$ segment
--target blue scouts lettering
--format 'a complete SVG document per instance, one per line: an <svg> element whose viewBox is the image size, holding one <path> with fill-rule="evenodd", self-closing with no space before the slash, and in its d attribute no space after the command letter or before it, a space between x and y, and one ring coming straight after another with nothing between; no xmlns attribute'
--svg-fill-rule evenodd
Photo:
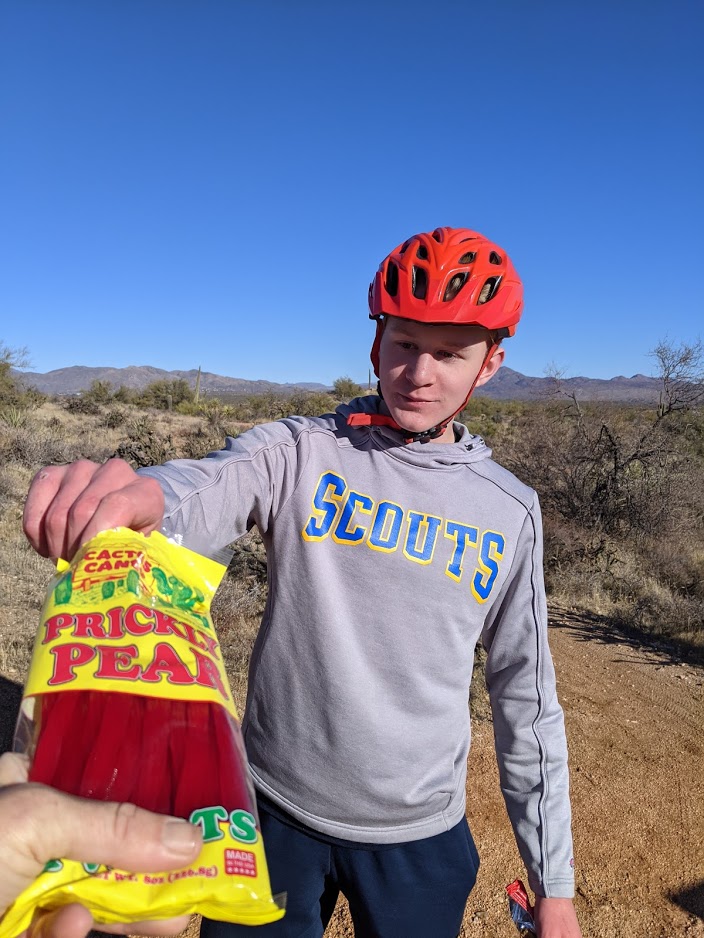
<svg viewBox="0 0 704 938"><path fill-rule="evenodd" d="M444 573L459 584L465 574L467 553L471 548L473 565L470 583L471 592L479 603L487 602L496 581L505 549L505 538L501 533L489 530L480 532L476 526L406 509L394 502L387 500L376 502L369 496L350 489L344 477L332 471L325 471L320 477L312 498L313 510L301 534L304 540L311 542L322 541L328 538L341 545L365 545L370 549L384 553L396 552L401 546L404 557L415 563L427 565L434 561L440 533L453 545Z"/></svg>

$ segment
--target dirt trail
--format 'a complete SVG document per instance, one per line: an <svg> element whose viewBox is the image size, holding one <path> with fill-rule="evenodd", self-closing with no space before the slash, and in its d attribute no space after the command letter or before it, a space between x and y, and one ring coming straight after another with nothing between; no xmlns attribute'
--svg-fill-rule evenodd
<svg viewBox="0 0 704 938"><path fill-rule="evenodd" d="M610 630L604 621L583 619L565 610L552 609L550 639L557 672L559 695L565 711L570 750L577 890L576 904L584 938L700 938L704 931L704 671L672 659L666 652L646 649ZM469 767L468 817L483 860L478 882L468 905L461 938L516 938L517 932L508 915L503 887L517 876L524 876L499 790L490 723L475 724ZM353 934L345 909L340 906L325 938L347 938Z"/></svg>

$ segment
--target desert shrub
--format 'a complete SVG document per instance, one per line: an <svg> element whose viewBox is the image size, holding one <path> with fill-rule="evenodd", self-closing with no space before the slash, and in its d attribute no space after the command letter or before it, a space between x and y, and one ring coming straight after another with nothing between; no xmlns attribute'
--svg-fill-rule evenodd
<svg viewBox="0 0 704 938"><path fill-rule="evenodd" d="M124 425L127 419L128 415L124 409L117 407L112 407L106 411L99 424L109 429L116 429L119 427Z"/></svg>
<svg viewBox="0 0 704 938"><path fill-rule="evenodd" d="M95 379L91 384L90 388L82 393L81 397L85 401L89 401L99 405L105 405L111 402L112 396L112 389L109 382Z"/></svg>
<svg viewBox="0 0 704 938"><path fill-rule="evenodd" d="M25 496L25 490L21 474L17 472L15 464L10 462L3 462L0 466L0 509L6 509L11 503L18 502Z"/></svg>
<svg viewBox="0 0 704 938"><path fill-rule="evenodd" d="M364 393L363 388L346 375L335 380L333 387L333 395L337 400L346 402Z"/></svg>
<svg viewBox="0 0 704 938"><path fill-rule="evenodd" d="M20 427L0 434L0 463L14 462L35 472L44 465L65 463L86 456L82 449L80 440L68 440L55 434L34 428Z"/></svg>
<svg viewBox="0 0 704 938"><path fill-rule="evenodd" d="M77 395L62 400L62 406L67 412L73 414L80 414L90 416L99 416L102 412L102 407L98 402L82 395Z"/></svg>
<svg viewBox="0 0 704 938"><path fill-rule="evenodd" d="M152 420L148 416L144 415L132 421L127 425L127 439L122 440L112 455L127 460L135 469L160 464L177 457L178 453L172 439L171 435L163 435L158 432Z"/></svg>
<svg viewBox="0 0 704 938"><path fill-rule="evenodd" d="M223 434L210 427L201 426L185 432L181 436L179 442L179 456L183 458L194 459L202 458L211 452L218 450L224 446L224 435L237 436L237 431L227 434Z"/></svg>
<svg viewBox="0 0 704 938"><path fill-rule="evenodd" d="M303 392L295 392L285 403L284 416L292 416L292 415L313 417L334 411L337 402L335 397L324 392Z"/></svg>
<svg viewBox="0 0 704 938"><path fill-rule="evenodd" d="M0 340L0 403L7 405L17 404L22 398L24 391L13 373L13 369L24 367L28 364L27 348L14 349L7 346Z"/></svg>
<svg viewBox="0 0 704 938"><path fill-rule="evenodd" d="M225 436L238 436L238 431L235 425L237 418L236 408L230 404L226 404L217 398L211 398L206 401L201 402L199 412L208 428L211 438L220 442L216 448L221 446Z"/></svg>
<svg viewBox="0 0 704 938"><path fill-rule="evenodd" d="M679 476L686 464L650 413L642 409L577 404L573 402L566 405L554 404L535 405L526 411L519 422L519 432L502 440L500 456L505 465L538 491L545 510L552 511L585 528L614 535L628 536L637 532L651 534L668 529L677 513L676 490Z"/></svg>
<svg viewBox="0 0 704 938"><path fill-rule="evenodd" d="M205 406L207 406L205 401L188 400L179 402L173 409L178 413L187 416L198 416L202 415ZM208 401L209 404L210 399Z"/></svg>
<svg viewBox="0 0 704 938"><path fill-rule="evenodd" d="M627 630L647 634L665 642L678 644L695 658L704 661L704 646L702 632L704 603L694 590L682 589L676 578L670 579L662 574L656 565L645 565L643 552L623 548L618 574L603 584L603 589L611 604L608 612L617 625ZM699 565L699 578L702 572L701 560Z"/></svg>
<svg viewBox="0 0 704 938"><path fill-rule="evenodd" d="M238 414L238 420L258 422L259 421L276 420L288 415L289 401L270 392L264 394L251 396L241 403L243 408Z"/></svg>
<svg viewBox="0 0 704 938"><path fill-rule="evenodd" d="M219 642L234 701L240 713L244 711L249 663L261 620L261 614L266 598L266 590L256 587L252 587L232 577L226 577L221 584L213 602L212 609L213 619Z"/></svg>
<svg viewBox="0 0 704 938"><path fill-rule="evenodd" d="M191 402L194 398L194 391L184 379L169 380L165 379L151 383L135 397L135 403L143 407L152 407L162 410L172 410L183 402Z"/></svg>
<svg viewBox="0 0 704 938"><path fill-rule="evenodd" d="M604 535L585 530L550 512L543 512L545 584L549 594L564 597L591 597L608 581L618 575L618 567L621 562L618 549L615 543Z"/></svg>
<svg viewBox="0 0 704 938"><path fill-rule="evenodd" d="M643 407L583 404L573 401L530 404L516 420L513 432L502 436L497 458L539 493L544 519L546 584L550 596L570 602L573 606L606 614L622 627L675 642L697 655L704 646L704 549L701 536L704 517L704 460L697 452L701 411L658 413Z"/></svg>
<svg viewBox="0 0 704 938"><path fill-rule="evenodd" d="M49 396L32 387L30 387L22 394L20 403L23 408L30 410L35 410L41 407L45 402L49 400Z"/></svg>
<svg viewBox="0 0 704 938"><path fill-rule="evenodd" d="M500 448L504 441L510 440L515 432L516 425L532 405L523 402L496 400L485 397L472 397L457 419L465 424L470 432L483 438L492 449Z"/></svg>
<svg viewBox="0 0 704 938"><path fill-rule="evenodd" d="M29 413L27 409L21 406L14 404L10 404L0 409L0 424L10 428L18 428L26 426L29 421Z"/></svg>
<svg viewBox="0 0 704 938"><path fill-rule="evenodd" d="M250 533L236 542L232 546L233 556L228 568L228 576L247 582L250 587L258 586L263 588L267 583L267 564L264 544L258 530L254 528Z"/></svg>
<svg viewBox="0 0 704 938"><path fill-rule="evenodd" d="M126 404L133 403L136 394L133 390L124 385L120 385L112 396L112 401L116 403Z"/></svg>
<svg viewBox="0 0 704 938"><path fill-rule="evenodd" d="M234 555L224 579L214 599L212 607L214 622L235 701L241 712L244 707L249 661L267 599L266 570L264 547L256 528L233 545Z"/></svg>

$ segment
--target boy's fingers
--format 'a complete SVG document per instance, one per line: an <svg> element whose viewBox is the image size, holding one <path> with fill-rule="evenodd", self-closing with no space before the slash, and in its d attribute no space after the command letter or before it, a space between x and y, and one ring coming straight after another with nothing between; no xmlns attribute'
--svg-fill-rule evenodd
<svg viewBox="0 0 704 938"><path fill-rule="evenodd" d="M101 531L118 526L125 526L142 533L147 534L161 526L164 512L164 499L162 490L156 480L135 475L132 481L117 491L111 491L103 497L87 523L80 531L77 542L72 542L69 546L73 553L83 544ZM95 485L99 485L99 480L96 476Z"/></svg>
<svg viewBox="0 0 704 938"><path fill-rule="evenodd" d="M47 557L51 556L50 549L46 536L45 525L46 514L60 489L65 476L71 471L72 466L50 466L42 469L37 473L32 481L25 504L23 516L23 526L25 534L35 550L43 556Z"/></svg>
<svg viewBox="0 0 704 938"><path fill-rule="evenodd" d="M57 542L59 533L65 535L60 556L69 561L81 545L89 538L84 535L89 524L94 533L121 525L130 526L135 509L128 499L118 497L121 490L138 478L129 464L119 459L112 459L91 471L82 463L76 463L74 473L66 477L46 516L45 527L53 532ZM92 522L97 512L100 512L98 526ZM105 499L110 501L103 505Z"/></svg>
<svg viewBox="0 0 704 938"><path fill-rule="evenodd" d="M44 557L71 559L67 554L70 533L70 513L89 487L92 480L102 467L87 460L81 460L66 466L51 466L39 471L32 483L24 509L24 529L31 543Z"/></svg>
<svg viewBox="0 0 704 938"><path fill-rule="evenodd" d="M139 477L126 461L112 458L102 465L83 460L67 466L45 468L38 473L31 485L24 512L24 530L31 544L41 555L70 560L81 544L102 530L123 525L146 533L161 525L164 504L161 489L156 480Z"/></svg>

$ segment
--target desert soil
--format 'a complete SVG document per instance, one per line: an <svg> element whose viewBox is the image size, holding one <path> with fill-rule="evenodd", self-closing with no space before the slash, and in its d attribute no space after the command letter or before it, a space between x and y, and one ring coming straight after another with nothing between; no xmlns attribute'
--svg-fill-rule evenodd
<svg viewBox="0 0 704 938"><path fill-rule="evenodd" d="M666 938L704 936L704 685L704 672L671 658L664 650L647 649L613 632L605 621L586 621L564 609L552 611L550 641L558 677L558 692L565 712L570 755L577 894L576 906L584 938ZM503 887L522 872L500 797L490 724L478 725L469 762L468 817L482 857L482 868L465 917L462 938L515 936L518 932L507 918Z"/></svg>
<svg viewBox="0 0 704 938"><path fill-rule="evenodd" d="M664 649L652 648L613 632L607 621L552 607L550 642L556 666L560 699L565 710L570 754L577 893L575 902L584 938L703 938L704 927L704 670L681 662ZM505 885L524 874L500 794L490 721L475 721L469 765L468 817L483 863L467 909L460 938L516 938L517 932L508 914ZM325 938L352 938L353 930L345 904L341 899ZM187 938L196 938L198 929L195 921Z"/></svg>

